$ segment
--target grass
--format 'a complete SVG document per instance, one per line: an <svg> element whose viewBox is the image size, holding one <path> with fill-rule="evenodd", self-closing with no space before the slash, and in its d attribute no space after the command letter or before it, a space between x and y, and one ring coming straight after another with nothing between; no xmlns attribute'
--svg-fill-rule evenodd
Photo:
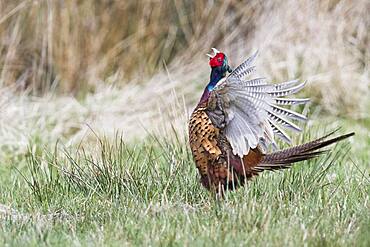
<svg viewBox="0 0 370 247"><path fill-rule="evenodd" d="M1 173L0 201L14 209L0 215L2 219L0 237L4 244L17 245L132 245L217 245L284 245L295 246L303 243L314 246L346 246L352 244L366 247L369 243L369 210L370 180L368 162L369 154L351 146L348 142L337 145L331 153L313 161L304 162L285 172L265 173L252 181L244 188L228 194L224 201L218 201L200 186L190 152L184 140L175 132L171 132L172 138L152 135L139 145L127 144L119 134L113 139L102 137L97 139L93 149L87 150L82 143L79 148L68 148L60 144L44 147L31 143L27 154ZM368 137L356 137L358 143L368 145ZM308 132L301 138L306 139L316 136Z"/></svg>
<svg viewBox="0 0 370 247"><path fill-rule="evenodd" d="M79 94L83 91L94 90L101 80L105 81L108 77L118 74L127 79L134 79L141 74L152 75L166 63L170 63L187 49L188 55L193 55L200 49L208 48L215 42L225 35L222 30L215 32L216 27L220 26L221 21L224 30L237 23L240 18L248 16L257 4L259 10L261 5L257 3L251 3L241 8L236 8L238 4L230 2L226 3L218 2L199 1L195 2L166 0L160 2L153 0L127 1L112 1L98 2L85 0L81 1L68 0L61 2L49 0L33 1L23 0L0 3L0 51L3 55L0 59L0 66L5 68L0 85L12 85L16 82L20 88L28 89L36 93L44 93L56 87L59 92Z"/></svg>

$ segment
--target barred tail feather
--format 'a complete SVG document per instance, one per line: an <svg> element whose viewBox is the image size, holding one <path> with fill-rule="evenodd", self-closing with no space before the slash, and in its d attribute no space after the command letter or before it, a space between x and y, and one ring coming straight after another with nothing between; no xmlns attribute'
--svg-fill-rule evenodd
<svg viewBox="0 0 370 247"><path fill-rule="evenodd" d="M314 158L330 150L318 150L322 148L343 140L350 137L356 134L353 132L330 139L327 140L328 137L335 133L335 130L327 135L313 141L300 145L290 148L268 154L263 157L258 165L252 168L255 172L261 172L265 170L274 170L285 169L290 167L296 162L307 160Z"/></svg>

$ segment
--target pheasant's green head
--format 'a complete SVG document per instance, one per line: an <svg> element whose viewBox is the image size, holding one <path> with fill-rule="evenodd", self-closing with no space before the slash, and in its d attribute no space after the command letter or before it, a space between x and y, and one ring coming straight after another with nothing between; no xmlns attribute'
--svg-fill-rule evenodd
<svg viewBox="0 0 370 247"><path fill-rule="evenodd" d="M225 77L227 72L231 72L232 70L228 63L228 61L227 56L223 53L214 48L212 48L214 55L207 54L210 58L209 64L211 67L210 81L206 88L208 91L212 91L216 85L221 79Z"/></svg>
<svg viewBox="0 0 370 247"><path fill-rule="evenodd" d="M220 71L223 76L224 74L225 76L226 72L231 72L231 67L229 66L227 56L223 53L219 51L215 48L212 48L213 53L215 53L212 55L208 54L206 55L210 57L209 65L211 66L212 70L216 68L216 69Z"/></svg>

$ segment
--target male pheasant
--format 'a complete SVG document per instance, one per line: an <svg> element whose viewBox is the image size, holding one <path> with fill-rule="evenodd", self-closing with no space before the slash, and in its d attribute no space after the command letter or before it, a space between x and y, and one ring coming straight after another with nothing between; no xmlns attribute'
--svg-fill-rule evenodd
<svg viewBox="0 0 370 247"><path fill-rule="evenodd" d="M310 99L284 98L299 91L306 85L296 80L275 84L267 83L264 78L245 79L255 68L252 64L257 55L257 52L232 71L225 54L213 48L214 55L209 55L211 70L210 81L206 87L198 104L193 112L189 121L189 141L193 156L201 177L201 182L203 186L212 191L222 195L225 191L237 188L262 171L283 169L291 167L293 163L314 158L326 151L320 149L354 135L354 132L329 139L333 132L313 141L290 148L269 153L269 147L277 148L274 138L276 136L288 143L292 142L289 137L280 126L297 131L302 130L290 120L306 121L306 116L280 106L303 104L307 103ZM226 76L227 72L231 73Z"/></svg>

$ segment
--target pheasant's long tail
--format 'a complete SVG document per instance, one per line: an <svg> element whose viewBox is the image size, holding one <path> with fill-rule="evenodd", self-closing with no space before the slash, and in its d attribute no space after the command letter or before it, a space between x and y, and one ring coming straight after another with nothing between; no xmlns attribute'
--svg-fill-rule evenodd
<svg viewBox="0 0 370 247"><path fill-rule="evenodd" d="M311 159L320 155L330 150L319 150L322 148L343 140L350 137L356 134L353 132L330 139L327 138L332 135L336 132L334 131L326 135L313 141L300 145L290 148L268 154L264 155L259 164L253 167L252 170L259 172L266 170L274 170L283 169L291 167L293 163L297 162Z"/></svg>

